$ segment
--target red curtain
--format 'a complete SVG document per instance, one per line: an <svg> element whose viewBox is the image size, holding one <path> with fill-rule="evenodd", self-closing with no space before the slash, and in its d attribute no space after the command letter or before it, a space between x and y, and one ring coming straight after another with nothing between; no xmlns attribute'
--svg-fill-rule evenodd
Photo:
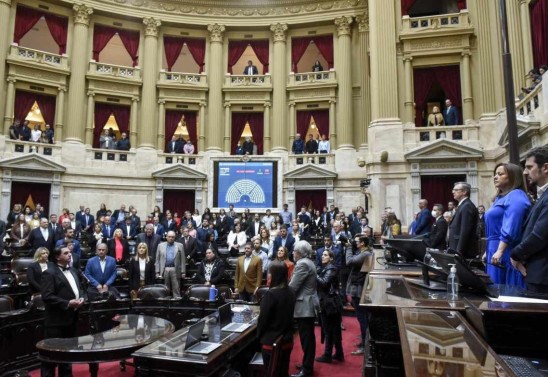
<svg viewBox="0 0 548 377"><path fill-rule="evenodd" d="M407 15L408 15L409 10L417 0L401 0L401 10L402 16ZM465 9L466 9L466 0L457 0L457 6L459 10L459 11Z"/></svg>
<svg viewBox="0 0 548 377"><path fill-rule="evenodd" d="M33 8L30 8L18 5L17 7L16 14L13 42L19 44L21 39L25 34L31 30L33 26L37 23L44 14L43 12Z"/></svg>
<svg viewBox="0 0 548 377"><path fill-rule="evenodd" d="M329 139L329 110L315 110L313 111L297 111L297 132L301 134L303 140L307 141L307 133L310 123L313 116L320 135L325 134Z"/></svg>
<svg viewBox="0 0 548 377"><path fill-rule="evenodd" d="M263 66L263 74L269 72L269 40L253 40L249 42L258 59Z"/></svg>
<svg viewBox="0 0 548 377"><path fill-rule="evenodd" d="M333 35L322 36L314 37L314 42L322 55L326 60L328 64L328 69L333 68L334 64L334 58L333 39Z"/></svg>
<svg viewBox="0 0 548 377"><path fill-rule="evenodd" d="M134 67L138 65L138 53L140 34L138 31L132 31L123 29L119 29L119 36L128 53L132 59Z"/></svg>
<svg viewBox="0 0 548 377"><path fill-rule="evenodd" d="M97 102L95 105L95 114L94 118L95 122L93 148L99 148L99 138L107 121L111 114L113 114L120 130L120 132L128 132L130 115L130 106L115 105Z"/></svg>
<svg viewBox="0 0 548 377"><path fill-rule="evenodd" d="M195 153L199 152L198 151L197 128L197 112L192 111L166 110L165 115L165 142L166 146L171 139L177 128L178 124L181 120L182 116L184 115L189 137L193 144L195 148Z"/></svg>
<svg viewBox="0 0 548 377"><path fill-rule="evenodd" d="M249 44L249 41L234 40L230 40L228 50L228 62L227 73L233 74L232 68L238 61L243 54L245 50ZM243 73L236 73L241 75Z"/></svg>
<svg viewBox="0 0 548 377"><path fill-rule="evenodd" d="M29 92L22 91L16 90L14 110L14 118L20 120L22 123L28 114L36 100L36 94Z"/></svg>
<svg viewBox="0 0 548 377"><path fill-rule="evenodd" d="M297 73L298 71L297 65L306 50L312 39L311 37L300 37L296 38L292 38L291 42L292 44L292 69L294 73Z"/></svg>
<svg viewBox="0 0 548 377"><path fill-rule="evenodd" d="M459 110L459 123L462 123L462 113L461 111L462 103L460 81L460 67L456 65L445 66L414 69L414 96L416 115L415 123L417 127L423 125L423 113L427 107L427 102L430 91L434 82L438 82L445 94Z"/></svg>
<svg viewBox="0 0 548 377"><path fill-rule="evenodd" d="M295 190L295 197L296 211L300 211L301 207L304 206L308 209L316 209L321 210L326 204L326 190Z"/></svg>
<svg viewBox="0 0 548 377"><path fill-rule="evenodd" d="M532 33L532 37L534 61L535 68L539 68L542 64L548 64L548 0L538 0L530 5L530 18ZM534 67L526 67L530 69Z"/></svg>
<svg viewBox="0 0 548 377"><path fill-rule="evenodd" d="M242 112L232 112L232 124L231 147L231 153L233 153L244 129L246 122L249 122L251 131L253 135L252 141L257 145L257 154L262 155L263 153L264 120L264 113L252 112L248 113Z"/></svg>
<svg viewBox="0 0 548 377"><path fill-rule="evenodd" d="M49 124L53 129L54 125L55 119L56 99L56 96L39 95L35 95L35 99L37 102L41 112L46 124Z"/></svg>
<svg viewBox="0 0 548 377"><path fill-rule="evenodd" d="M177 212L181 218L186 210L193 211L195 206L195 191L189 190L163 190L163 207L165 211L169 209L172 213Z"/></svg>
<svg viewBox="0 0 548 377"><path fill-rule="evenodd" d="M67 38L68 24L68 18L62 17L47 13L45 13L45 20L52 36L55 41L59 47L59 54L64 54L66 51Z"/></svg>
<svg viewBox="0 0 548 377"><path fill-rule="evenodd" d="M99 61L99 54L106 46L112 37L113 37L117 32L126 50L132 59L134 67L138 64L138 53L140 33L136 31L115 28L98 24L96 24L94 29L93 46L93 58L95 61Z"/></svg>
<svg viewBox="0 0 548 377"><path fill-rule="evenodd" d="M168 66L168 71L170 71L177 60L185 43L186 43L189 50L193 58L200 68L200 73L203 73L205 62L205 39L185 38L170 36L164 36L164 49L166 57L166 61Z"/></svg>
<svg viewBox="0 0 548 377"><path fill-rule="evenodd" d="M421 198L424 198L428 200L429 206L431 208L436 204L442 204L446 210L447 208L447 203L454 198L451 193L455 182L466 182L466 175L421 175ZM406 223L410 223L409 219Z"/></svg>
<svg viewBox="0 0 548 377"><path fill-rule="evenodd" d="M51 184L28 182L21 182L13 181L11 184L11 201L10 208L12 208L14 204L21 204L24 206L30 196L34 205L40 203L44 208L44 213L48 215L49 211Z"/></svg>
<svg viewBox="0 0 548 377"><path fill-rule="evenodd" d="M466 0L457 0L457 6L459 10L459 11L465 9L466 9L466 6L467 8Z"/></svg>

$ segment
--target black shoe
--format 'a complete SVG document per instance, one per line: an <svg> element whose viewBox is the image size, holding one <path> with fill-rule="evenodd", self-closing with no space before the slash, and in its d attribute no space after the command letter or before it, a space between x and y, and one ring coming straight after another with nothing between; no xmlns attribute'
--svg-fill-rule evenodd
<svg viewBox="0 0 548 377"><path fill-rule="evenodd" d="M332 361L331 357L323 355L322 356L315 358L316 363L317 362L324 363L331 363Z"/></svg>
<svg viewBox="0 0 548 377"><path fill-rule="evenodd" d="M312 376L313 374L314 373L310 373L304 372L302 369L300 372L296 374L292 374L291 377L301 377Z"/></svg>
<svg viewBox="0 0 548 377"><path fill-rule="evenodd" d="M332 359L340 362L344 362L345 360L345 359L344 355L340 355L334 354L332 357Z"/></svg>

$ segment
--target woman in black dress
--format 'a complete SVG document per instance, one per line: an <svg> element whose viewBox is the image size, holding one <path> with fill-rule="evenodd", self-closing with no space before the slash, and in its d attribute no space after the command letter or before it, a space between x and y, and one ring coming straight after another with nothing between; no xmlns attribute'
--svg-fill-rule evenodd
<svg viewBox="0 0 548 377"><path fill-rule="evenodd" d="M49 250L45 247L39 247L36 251L34 255L34 263L30 264L27 269L27 280L29 288L29 292L32 294L39 293L41 292L41 276L43 271L48 268L48 264Z"/></svg>
<svg viewBox="0 0 548 377"><path fill-rule="evenodd" d="M136 256L130 259L129 264L128 284L130 293L133 299L137 298L137 293L140 287L147 285L151 285L155 283L155 267L154 260L149 256L147 244L141 241L137 247L137 251Z"/></svg>
<svg viewBox="0 0 548 377"><path fill-rule="evenodd" d="M286 265L282 262L278 261L272 261L269 268L270 282L270 288L264 295L261 302L257 328L257 336L262 346L263 363L267 371L272 354L272 345L279 336L283 334L283 339L281 347L281 353L278 364L275 368L274 376L287 377L288 375L290 355L293 347L293 314L295 306L296 297L292 290L288 287L288 274Z"/></svg>

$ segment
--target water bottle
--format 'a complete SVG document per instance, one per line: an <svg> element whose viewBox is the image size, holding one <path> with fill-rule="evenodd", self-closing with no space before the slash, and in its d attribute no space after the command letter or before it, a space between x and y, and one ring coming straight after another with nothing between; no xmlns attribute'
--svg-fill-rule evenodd
<svg viewBox="0 0 548 377"><path fill-rule="evenodd" d="M211 285L209 292L209 301L215 301L216 299L218 290L215 287L215 285Z"/></svg>
<svg viewBox="0 0 548 377"><path fill-rule="evenodd" d="M458 300L458 295L459 285L457 273L457 270L454 264L451 264L451 267L450 272L447 279L447 296L449 301L453 301Z"/></svg>

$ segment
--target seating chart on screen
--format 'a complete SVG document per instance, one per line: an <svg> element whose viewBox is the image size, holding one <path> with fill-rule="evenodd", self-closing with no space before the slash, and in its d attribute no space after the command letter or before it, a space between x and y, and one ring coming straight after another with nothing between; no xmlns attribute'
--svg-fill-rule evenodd
<svg viewBox="0 0 548 377"><path fill-rule="evenodd" d="M265 194L263 190L256 181L251 180L247 179L242 179L244 180L239 180L233 183L228 189L225 199L227 203L247 205L246 203L249 202L256 204L265 204Z"/></svg>

